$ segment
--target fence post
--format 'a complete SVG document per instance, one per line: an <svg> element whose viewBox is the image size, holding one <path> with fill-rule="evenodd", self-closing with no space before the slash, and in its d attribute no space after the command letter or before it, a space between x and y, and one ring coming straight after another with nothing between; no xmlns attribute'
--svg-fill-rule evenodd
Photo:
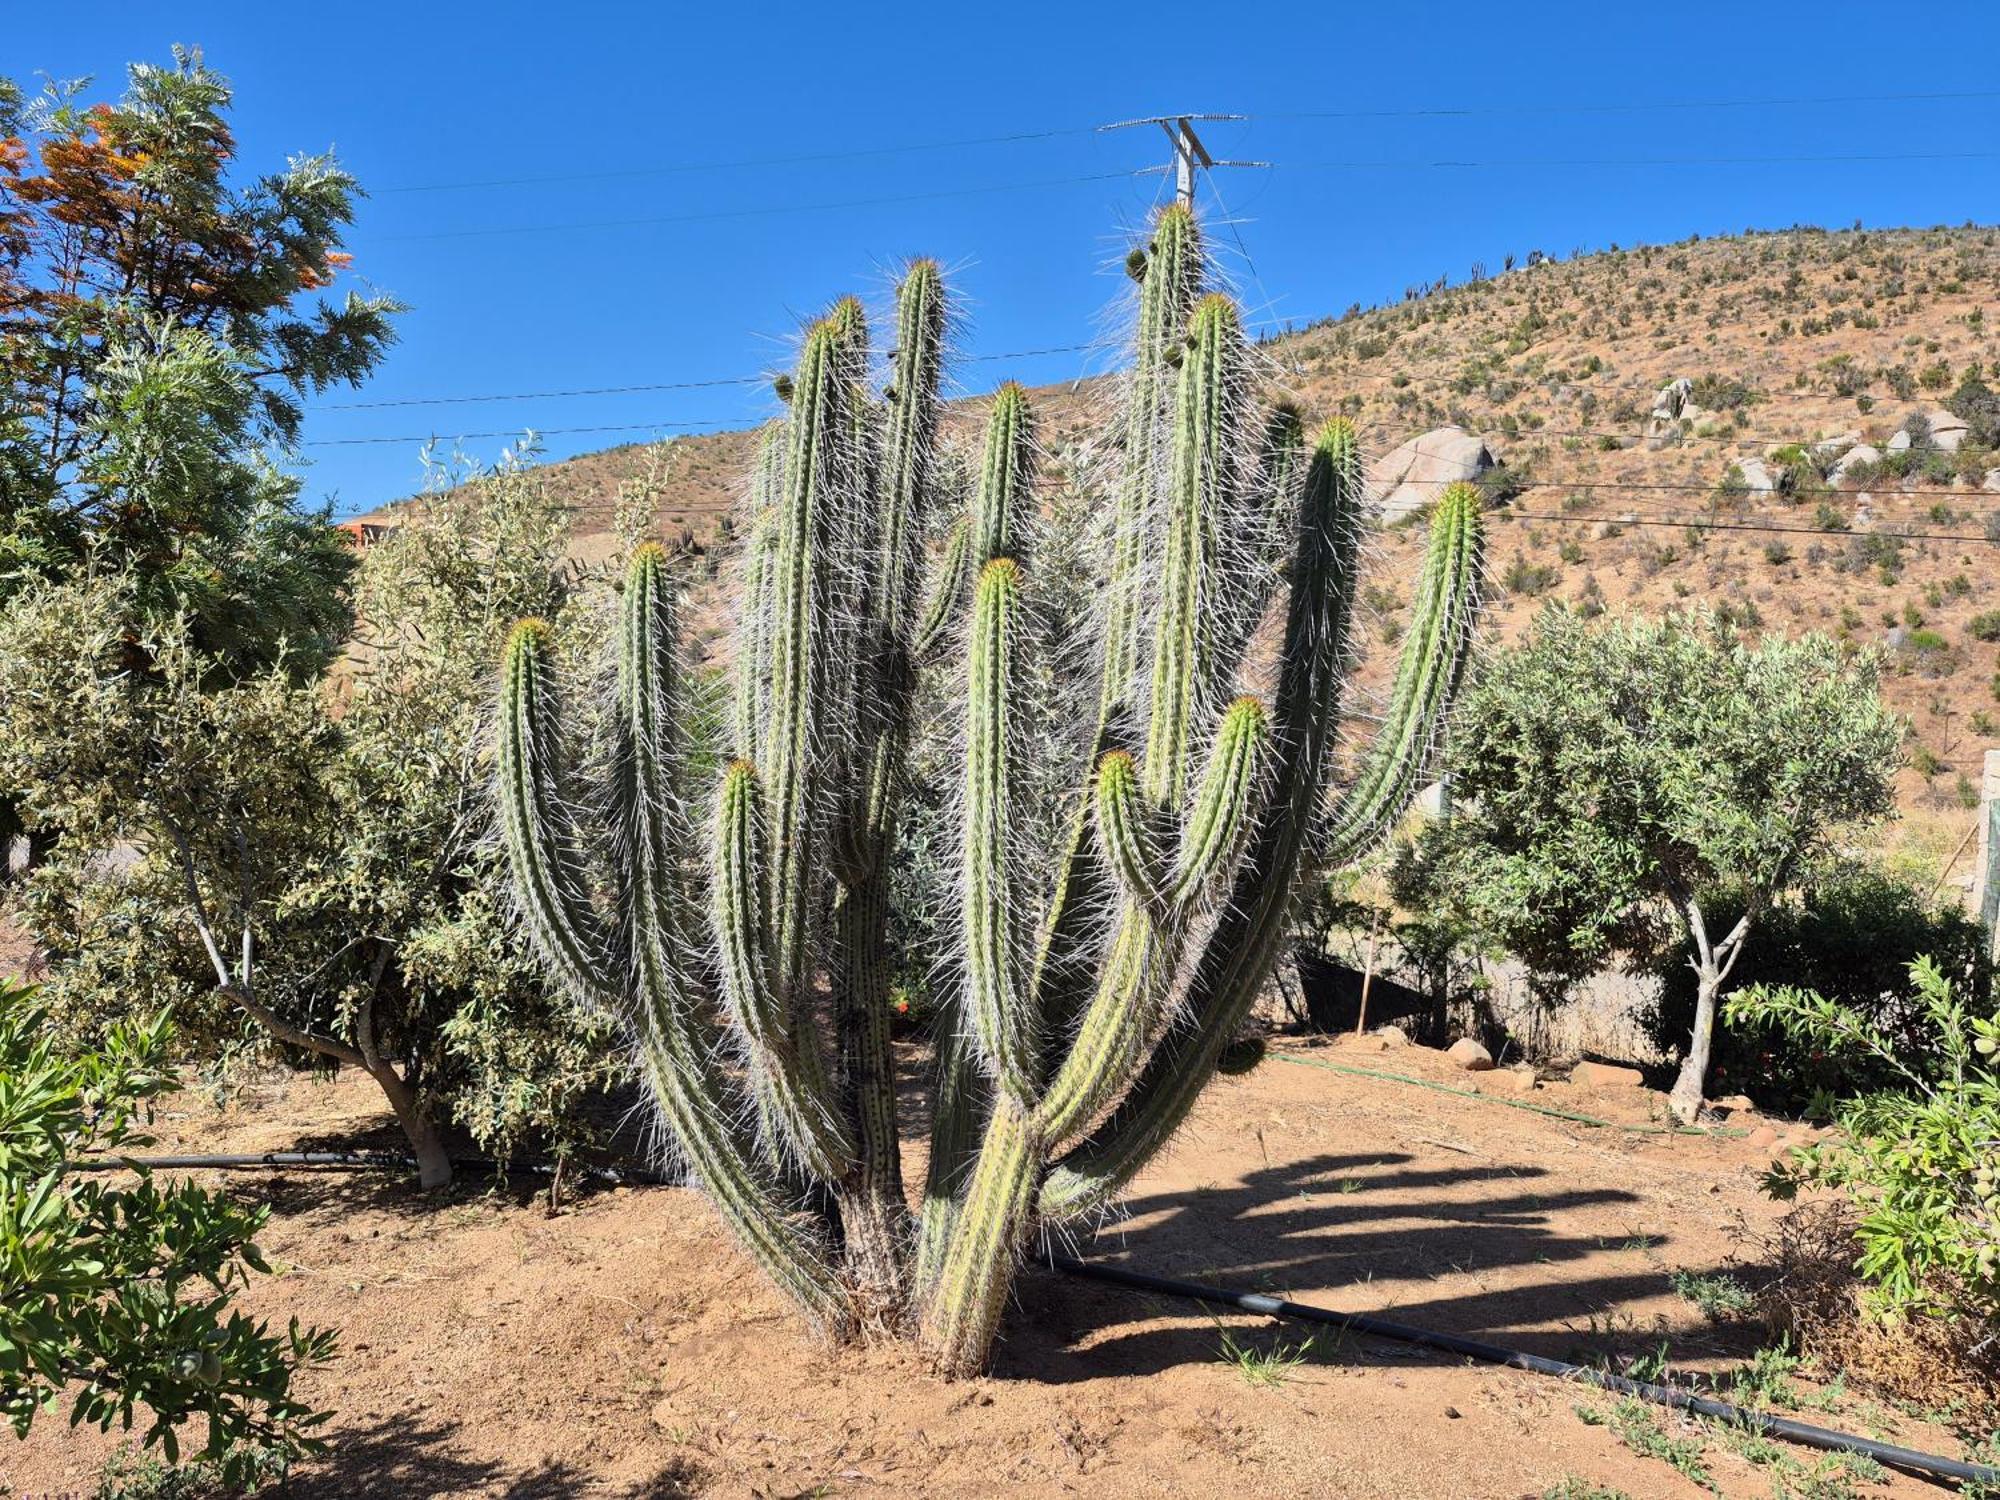
<svg viewBox="0 0 2000 1500"><path fill-rule="evenodd" d="M1987 936L1989 957L2000 957L2000 870L1995 863L2000 860L2000 750L1987 750L1984 755L1979 814L1979 845L1973 892L1975 909Z"/></svg>

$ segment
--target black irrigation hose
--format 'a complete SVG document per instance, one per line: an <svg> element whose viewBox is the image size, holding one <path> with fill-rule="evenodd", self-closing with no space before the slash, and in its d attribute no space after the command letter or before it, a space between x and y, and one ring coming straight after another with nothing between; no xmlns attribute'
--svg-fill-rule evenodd
<svg viewBox="0 0 2000 1500"><path fill-rule="evenodd" d="M2000 1468L1956 1460L1767 1414L1679 1390L1448 1333L1442 1333L1363 1314L1349 1314L1261 1294L1178 1280L1052 1254L1047 1264L1065 1274L1124 1287L1235 1308L1252 1313L1332 1326L1364 1335L1408 1343L1475 1360L1586 1383L1608 1391L1691 1412L1820 1449L1861 1453L1893 1467L1968 1482L2000 1485ZM322 1168L345 1170L415 1170L416 1158L396 1152L271 1152L251 1155L105 1156L66 1163L72 1171ZM646 1169L571 1166L576 1175L620 1184L675 1185L676 1179ZM543 1176L554 1175L555 1164L506 1162L477 1157L451 1159L454 1167Z"/></svg>
<svg viewBox="0 0 2000 1500"><path fill-rule="evenodd" d="M1231 1307L1257 1314L1328 1325L1365 1335L1414 1344L1476 1360L1587 1383L1609 1391L1688 1411L1817 1448L1860 1453L1887 1465L1962 1481L2000 1485L2000 1468L1952 1459L1759 1412L1672 1388L1451 1334L1436 1332L1363 1314L1349 1314L1266 1295L1172 1279L1053 1254L1047 1262L1061 1273L1119 1286Z"/></svg>
<svg viewBox="0 0 2000 1500"><path fill-rule="evenodd" d="M138 1156L110 1153L66 1162L66 1171L179 1170L243 1170L311 1168L358 1171L379 1170L414 1170L419 1166L414 1156L390 1151L353 1151L335 1152L283 1151L244 1155L186 1155ZM453 1168L510 1175L553 1177L560 1171L572 1176L622 1185L678 1185L678 1178L646 1169L538 1162L503 1161L486 1157L452 1157Z"/></svg>

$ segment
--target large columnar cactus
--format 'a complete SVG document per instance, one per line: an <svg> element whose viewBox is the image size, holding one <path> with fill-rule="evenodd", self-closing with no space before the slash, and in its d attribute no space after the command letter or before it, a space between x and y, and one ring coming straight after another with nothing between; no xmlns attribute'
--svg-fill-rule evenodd
<svg viewBox="0 0 2000 1500"><path fill-rule="evenodd" d="M985 1362L1018 1261L1038 1227L1100 1213L1181 1124L1277 959L1291 896L1311 872L1364 851L1406 808L1448 707L1469 645L1479 572L1479 503L1465 485L1444 490L1386 723L1343 797L1328 795L1364 502L1354 429L1334 419L1309 443L1295 409L1262 411L1237 306L1205 288L1197 224L1175 206L1134 256L1140 330L1119 429L1126 449L1110 513L1093 672L1048 670L1061 651L1037 598L1034 422L1026 392L1010 383L993 399L964 515L939 442L947 299L935 264L914 262L902 283L887 384L870 388L866 318L850 299L810 327L783 392L790 412L762 441L744 553L732 752L713 790L705 855L685 802L670 565L659 548L639 548L627 574L606 787L573 800L546 629L525 621L511 637L504 671L500 805L528 928L553 969L627 1018L668 1133L748 1250L822 1327L916 1329L946 1372L969 1373ZM912 963L891 948L898 831L923 674L949 687L957 858L957 892L941 951ZM929 1162L914 1217L902 1181L889 977L925 967L941 976ZM1273 644L1265 697L1245 666L1259 637ZM925 598L927 538L950 526Z"/></svg>

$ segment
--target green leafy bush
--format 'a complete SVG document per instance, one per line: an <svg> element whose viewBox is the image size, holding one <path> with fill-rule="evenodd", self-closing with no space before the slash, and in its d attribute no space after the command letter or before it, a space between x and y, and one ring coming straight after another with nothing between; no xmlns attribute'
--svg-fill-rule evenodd
<svg viewBox="0 0 2000 1500"><path fill-rule="evenodd" d="M161 1188L142 1171L135 1186L106 1176L65 1172L63 1163L92 1153L126 1151L147 1143L138 1126L147 1103L177 1086L163 1064L172 1030L166 1017L112 1028L100 1049L60 1057L49 1044L45 1012L32 992L0 983L0 1410L22 1438L41 1414L74 1392L71 1422L131 1426L141 1408L152 1417L142 1441L176 1463L182 1453L176 1428L195 1418L206 1420L206 1443L200 1454L232 1485L263 1477L323 1445L312 1434L327 1418L292 1395L293 1375L332 1356L333 1334L293 1324L280 1334L232 1309L232 1299L251 1271L269 1271L253 1240L268 1213L187 1184Z"/></svg>
<svg viewBox="0 0 2000 1500"><path fill-rule="evenodd" d="M1792 1152L1767 1178L1767 1190L1785 1200L1807 1187L1839 1188L1857 1208L1858 1271L1870 1289L1870 1302L1881 1313L1943 1316L1963 1321L1970 1345L2000 1340L2000 1088L1994 1060L2000 1055L2000 1016L1972 1014L1962 991L1930 958L1911 963L1909 1012L1924 1031L1921 1050L1911 1051L1908 1036L1882 1027L1873 1017L1807 988L1759 985L1732 997L1727 1010L1734 1026L1769 1026L1893 1080L1841 1104L1838 1135Z"/></svg>

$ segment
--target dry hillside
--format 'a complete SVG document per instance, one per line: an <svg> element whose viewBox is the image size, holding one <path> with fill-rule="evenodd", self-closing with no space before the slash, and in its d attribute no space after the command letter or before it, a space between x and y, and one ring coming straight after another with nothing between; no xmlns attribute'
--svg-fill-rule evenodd
<svg viewBox="0 0 2000 1500"><path fill-rule="evenodd" d="M1821 472L1846 442L1819 449L1820 466L1771 458L1786 446L1839 437L1884 448L1914 410L1937 411L1971 366L1991 374L2000 359L2000 336L1984 318L2000 269L2000 232L1943 228L1919 231L1786 231L1609 252L1528 266L1283 333L1266 342L1271 381L1315 413L1350 412L1375 452L1449 423L1483 436L1514 499L1493 532L1491 629L1502 640L1518 632L1548 597L1613 611L1659 611L1697 600L1731 612L1749 628L1828 631L1888 649L1888 696L1910 720L1912 766L1901 778L1905 819L1893 842L1934 871L1960 841L1982 751L1996 740L1996 646L1974 632L1974 618L2000 607L1992 564L2000 496L1984 488L1997 458L1970 440L1954 453L1933 453L1907 477L1881 472L1829 482ZM728 547L717 526L748 463L748 433L680 438L665 451L632 444L550 466L577 506L580 544L605 531L619 483L651 471L662 487L661 530ZM1379 685L1418 552L1414 533L1390 527L1382 535L1363 687ZM1046 390L1045 439L1059 467L1074 422L1092 391ZM1661 388L1687 378L1703 410L1661 440L1649 418ZM1743 492L1730 470L1764 463L1780 489Z"/></svg>

